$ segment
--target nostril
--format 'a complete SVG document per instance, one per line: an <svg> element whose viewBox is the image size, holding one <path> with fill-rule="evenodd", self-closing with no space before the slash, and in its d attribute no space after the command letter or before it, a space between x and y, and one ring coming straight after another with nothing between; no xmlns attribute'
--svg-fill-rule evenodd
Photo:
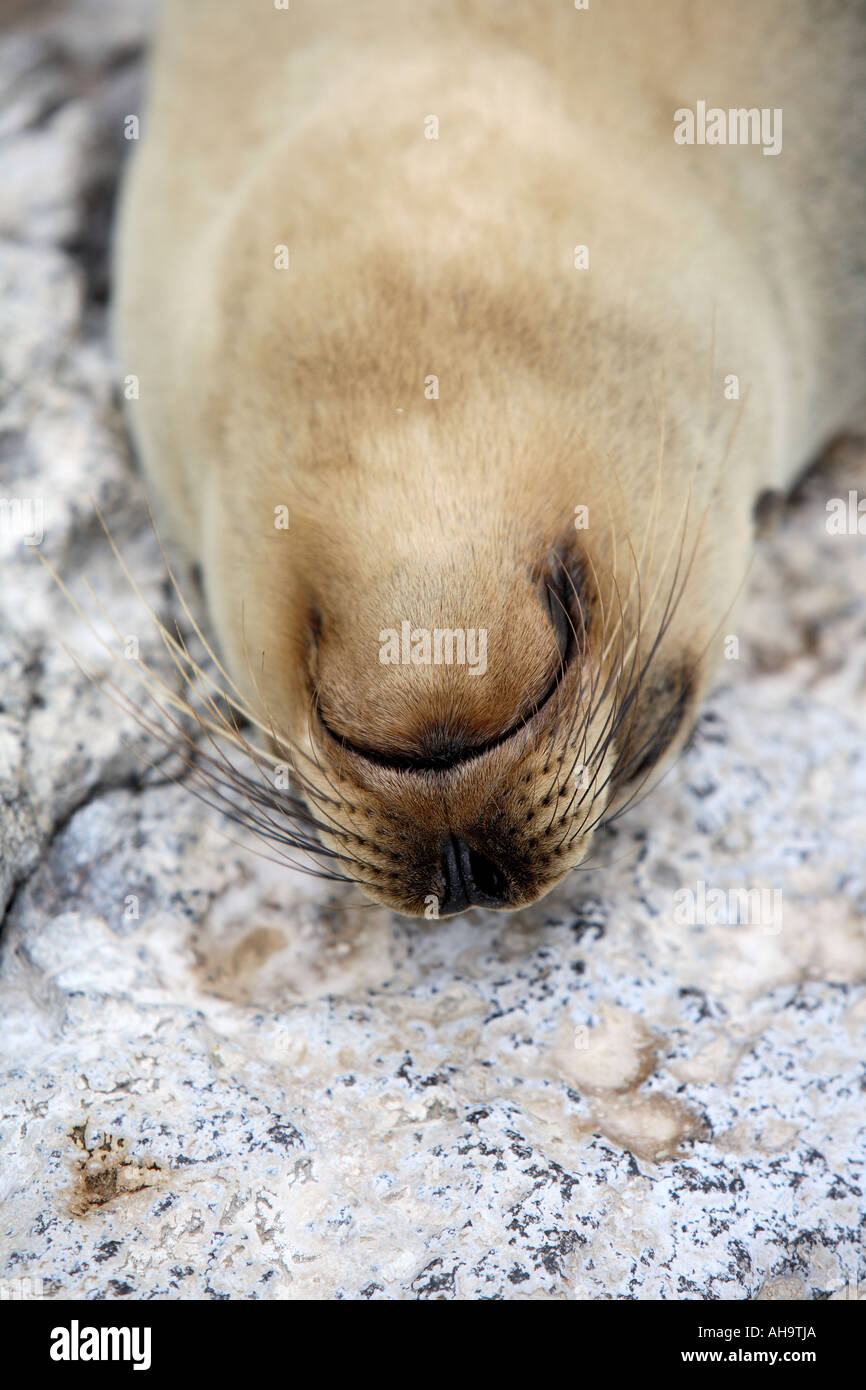
<svg viewBox="0 0 866 1390"><path fill-rule="evenodd" d="M449 838L443 849L441 867L444 884L444 894L439 906L439 914L443 916L452 915L462 910L470 905L463 886L455 842Z"/></svg>
<svg viewBox="0 0 866 1390"><path fill-rule="evenodd" d="M507 884L504 876L490 859L470 848L467 855L468 876L480 896L488 900L503 901L507 891Z"/></svg>
<svg viewBox="0 0 866 1390"><path fill-rule="evenodd" d="M452 836L443 847L441 865L445 888L444 898L438 910L442 916L453 915L471 906L501 907L506 905L508 896L508 884L504 875L488 857L470 848L464 840Z"/></svg>

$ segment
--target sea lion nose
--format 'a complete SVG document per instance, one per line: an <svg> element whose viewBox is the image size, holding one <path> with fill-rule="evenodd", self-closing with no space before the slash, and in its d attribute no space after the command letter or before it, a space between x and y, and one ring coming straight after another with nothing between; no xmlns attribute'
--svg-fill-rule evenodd
<svg viewBox="0 0 866 1390"><path fill-rule="evenodd" d="M508 885L504 875L490 859L470 847L462 838L450 837L443 848L441 864L445 883L444 897L439 907L439 916L451 916L475 905L492 908L501 908L507 904Z"/></svg>

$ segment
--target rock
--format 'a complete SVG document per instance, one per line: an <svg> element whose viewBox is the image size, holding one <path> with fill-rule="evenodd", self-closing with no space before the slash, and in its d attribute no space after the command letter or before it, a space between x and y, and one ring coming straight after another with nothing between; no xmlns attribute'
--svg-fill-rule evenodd
<svg viewBox="0 0 866 1390"><path fill-rule="evenodd" d="M532 909L507 917L477 913L435 925L405 921L262 857L249 833L191 797L185 764L152 742L65 654L135 690L136 659L108 658L95 635L77 623L38 555L61 573L102 636L140 653L172 690L180 681L151 618L119 570L93 508L98 505L148 604L167 622L185 619L171 593L117 412L117 374L105 345L105 226L123 143L117 130L138 79L149 6L83 2L20 8L0 54L0 494L41 514L42 542L28 546L7 507L0 532L4 580L0 624L0 991L2 1067L0 1281L41 1278L46 1294L82 1298L845 1298L866 1292L864 1170L866 911L864 682L866 549L861 538L827 533L826 500L864 483L863 450L840 451L760 548L747 604L728 635L739 639L685 755L663 784L601 837L593 863Z"/></svg>

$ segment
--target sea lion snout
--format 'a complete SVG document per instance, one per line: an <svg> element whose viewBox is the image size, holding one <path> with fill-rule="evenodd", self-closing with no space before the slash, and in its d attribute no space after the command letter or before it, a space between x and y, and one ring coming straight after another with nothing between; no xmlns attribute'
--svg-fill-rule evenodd
<svg viewBox="0 0 866 1390"><path fill-rule="evenodd" d="M586 737L570 735L571 717L555 696L556 711L543 712L497 747L445 770L390 768L333 741L318 745L316 761L323 767L322 788L311 791L310 804L323 807L323 840L352 863L354 876L374 898L404 913L434 918L451 916L472 907L511 910L533 901L552 888L565 870L585 858L597 811L607 798L605 782L611 763L603 759L589 787L579 764Z"/></svg>
<svg viewBox="0 0 866 1390"><path fill-rule="evenodd" d="M595 821L609 796L614 753L607 749L610 713L589 698L603 689L596 673L590 607L583 608L588 626L580 627L580 614L550 591L548 568L521 565L511 598L498 570L505 612L488 605L491 629L502 642L489 644L487 669L476 678L456 664L403 663L392 668L399 679L353 709L350 692L363 686L366 670L328 662L328 623L322 622L310 733L322 784L307 789L311 805L319 808L325 844L351 862L353 874L373 897L402 912L434 918L451 916L472 907L510 910L536 900L587 853ZM359 720L346 735L347 712ZM341 629L339 651L345 655L347 644ZM526 701L527 685L539 694ZM476 619L483 605L469 610ZM317 782L311 765L306 776Z"/></svg>

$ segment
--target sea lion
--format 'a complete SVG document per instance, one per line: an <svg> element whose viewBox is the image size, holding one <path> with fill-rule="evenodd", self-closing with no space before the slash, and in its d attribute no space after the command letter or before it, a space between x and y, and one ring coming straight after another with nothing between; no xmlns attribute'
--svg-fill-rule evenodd
<svg viewBox="0 0 866 1390"><path fill-rule="evenodd" d="M129 409L132 433L168 528L200 563L212 624L227 671L292 765L323 855L377 901L409 915L446 916L474 905L511 910L539 898L587 855L595 826L629 801L683 744L712 674L753 549L755 501L784 491L829 437L864 420L863 7L772 0L697 7L688 0L590 5L433 0L419 8L391 0L273 3L268 0L167 0L155 42L149 99L124 191L116 247L116 335L123 374L139 385Z"/></svg>

